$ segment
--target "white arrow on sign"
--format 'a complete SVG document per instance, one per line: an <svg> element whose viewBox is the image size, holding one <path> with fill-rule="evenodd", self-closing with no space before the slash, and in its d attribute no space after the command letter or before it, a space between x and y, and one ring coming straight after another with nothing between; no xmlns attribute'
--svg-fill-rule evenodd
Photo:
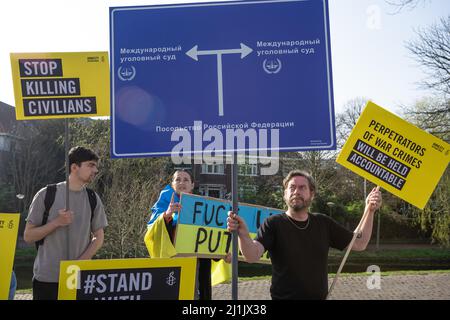
<svg viewBox="0 0 450 320"><path fill-rule="evenodd" d="M254 50L242 43L240 43L241 49L232 49L210 50L198 50L198 45L195 45L193 48L186 52L186 56L187 55L196 61L198 61L198 55L217 55L218 81L218 87L219 109L219 116L224 116L223 99L223 91L222 68L222 55L225 54L237 54L235 53L241 54L241 59L245 58L248 55Z"/></svg>

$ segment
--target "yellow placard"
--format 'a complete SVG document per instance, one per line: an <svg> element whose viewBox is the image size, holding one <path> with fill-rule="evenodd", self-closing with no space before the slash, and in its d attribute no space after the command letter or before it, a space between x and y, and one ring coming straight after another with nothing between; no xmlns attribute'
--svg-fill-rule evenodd
<svg viewBox="0 0 450 320"><path fill-rule="evenodd" d="M20 218L20 214L17 213L13 214L0 213L0 300L7 300L9 293L12 271L14 260L18 230Z"/></svg>
<svg viewBox="0 0 450 320"><path fill-rule="evenodd" d="M202 258L223 258L226 254L231 252L231 245L232 237L230 233L223 229L207 227L201 227L194 225L179 224L177 227L177 235L182 241L176 241L175 246L178 257L189 256L194 256ZM257 262L257 263L270 264L270 260L267 250ZM245 259L240 251L238 253L240 261L245 261ZM252 239L256 237L257 233L251 233L249 234Z"/></svg>
<svg viewBox="0 0 450 320"><path fill-rule="evenodd" d="M450 159L450 145L434 136L420 129L377 105L369 101L337 159L338 163L370 181L382 187L393 194L423 210L447 166Z"/></svg>
<svg viewBox="0 0 450 320"><path fill-rule="evenodd" d="M189 258L118 259L106 260L85 260L61 261L60 268L58 299L63 300L190 300L194 299L197 271L197 260L194 256Z"/></svg>
<svg viewBox="0 0 450 320"><path fill-rule="evenodd" d="M72 118L98 116L108 116L110 112L110 82L108 56L108 52L66 52L62 53L10 53L15 99L17 120L47 119L58 118Z"/></svg>

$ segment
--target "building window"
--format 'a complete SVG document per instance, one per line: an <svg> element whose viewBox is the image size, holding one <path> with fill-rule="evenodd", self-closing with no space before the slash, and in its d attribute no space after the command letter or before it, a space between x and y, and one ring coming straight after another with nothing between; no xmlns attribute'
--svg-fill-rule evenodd
<svg viewBox="0 0 450 320"><path fill-rule="evenodd" d="M239 186L239 198L245 199L245 198L249 196L254 195L257 193L257 186L255 185L243 185Z"/></svg>
<svg viewBox="0 0 450 320"><path fill-rule="evenodd" d="M258 174L258 168L257 164L242 164L244 165L239 165L238 173L242 176L257 176Z"/></svg>
<svg viewBox="0 0 450 320"><path fill-rule="evenodd" d="M216 164L210 165L206 164L202 164L202 174L224 174L224 164Z"/></svg>
<svg viewBox="0 0 450 320"><path fill-rule="evenodd" d="M11 151L11 140L12 140L10 136L6 135L0 135L0 151L4 151L9 152Z"/></svg>
<svg viewBox="0 0 450 320"><path fill-rule="evenodd" d="M199 194L205 196L216 198L220 198L222 199L225 197L226 189L224 185L212 185L207 184L203 185L199 185Z"/></svg>

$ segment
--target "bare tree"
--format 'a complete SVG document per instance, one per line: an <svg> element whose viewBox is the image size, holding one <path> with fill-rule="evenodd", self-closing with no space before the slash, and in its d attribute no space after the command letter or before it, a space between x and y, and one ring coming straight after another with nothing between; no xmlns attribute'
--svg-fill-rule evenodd
<svg viewBox="0 0 450 320"><path fill-rule="evenodd" d="M425 98L418 102L412 108L405 108L404 114L407 120L415 124L422 129L426 130L430 133L450 143L450 99L444 99L440 97L435 97L433 98Z"/></svg>
<svg viewBox="0 0 450 320"><path fill-rule="evenodd" d="M385 2L395 8L395 10L394 14L400 13L401 11L406 10L412 10L414 9L421 3L429 2L429 0L385 0Z"/></svg>
<svg viewBox="0 0 450 320"><path fill-rule="evenodd" d="M64 176L64 149L61 143L58 141L62 135L63 129L63 123L58 120L35 120L26 124L17 126L14 134L19 137L13 150L11 168L16 193L24 195L23 203L28 206L36 192L47 184L57 182L59 178Z"/></svg>
<svg viewBox="0 0 450 320"><path fill-rule="evenodd" d="M344 106L344 111L336 115L336 132L337 138L338 148L342 148L344 144L357 122L359 118L362 111L366 105L369 99L362 97L358 97L348 101Z"/></svg>
<svg viewBox="0 0 450 320"><path fill-rule="evenodd" d="M450 95L450 15L445 18L440 19L440 22L425 29L420 29L416 31L418 39L407 43L406 48L412 53L415 60L424 67L429 76L423 83L424 87L432 89L438 92L442 92L446 95ZM449 112L450 110L448 104L441 110L444 112Z"/></svg>
<svg viewBox="0 0 450 320"><path fill-rule="evenodd" d="M104 244L99 253L100 257L112 258L149 257L143 240L150 216L150 207L157 199L160 191L168 181L171 170L171 162L169 157L162 157L146 159L110 159L110 123L106 120L82 120L72 121L71 127L72 137L72 145L82 145L93 149L100 156L99 167L99 172L93 184L93 189L98 192L105 206L109 225L105 230L105 239Z"/></svg>
<svg viewBox="0 0 450 320"><path fill-rule="evenodd" d="M105 187L102 195L108 217L109 225L105 233L105 242L99 255L110 258L149 257L143 241L150 215L150 208L157 199L160 191L164 186L167 177L166 166L170 159L161 157L150 159L125 159L107 160L114 162L107 171L104 170L103 175L108 175L110 182Z"/></svg>

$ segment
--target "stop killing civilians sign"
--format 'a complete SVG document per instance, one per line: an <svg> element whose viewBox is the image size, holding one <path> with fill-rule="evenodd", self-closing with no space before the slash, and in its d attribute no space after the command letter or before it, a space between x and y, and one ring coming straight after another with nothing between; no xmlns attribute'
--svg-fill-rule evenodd
<svg viewBox="0 0 450 320"><path fill-rule="evenodd" d="M72 118L98 116L108 116L110 108L109 75L108 52L77 52L71 53L10 53L15 97L17 120L47 119L56 118Z"/></svg>
<svg viewBox="0 0 450 320"><path fill-rule="evenodd" d="M178 256L196 256L206 258L223 258L226 254L230 252L231 244L231 233L227 231L227 223L228 211L232 211L232 206L231 202L213 198L182 193L180 203L182 206L179 216L176 232L174 245ZM259 227L266 218L272 215L283 213L284 211L272 208L240 203L238 208L240 217L246 222L251 237L255 238ZM271 263L266 252L257 263ZM240 260L244 260L241 255Z"/></svg>
<svg viewBox="0 0 450 320"><path fill-rule="evenodd" d="M247 1L110 8L111 98L111 157L140 157L170 155L174 150L187 154L196 154L209 149L221 152L232 150L262 151L278 149L282 151L335 149L335 137L328 7L327 0L284 0L278 1Z"/></svg>
<svg viewBox="0 0 450 320"><path fill-rule="evenodd" d="M361 176L382 187L418 208L423 209L429 199L447 166L450 160L450 145L443 141L411 124L371 102L369 102L363 111L356 125L338 157L337 162Z"/></svg>
<svg viewBox="0 0 450 320"><path fill-rule="evenodd" d="M152 259L126 259L61 261L60 270L58 300L193 300L196 286L197 258L192 258Z"/></svg>

